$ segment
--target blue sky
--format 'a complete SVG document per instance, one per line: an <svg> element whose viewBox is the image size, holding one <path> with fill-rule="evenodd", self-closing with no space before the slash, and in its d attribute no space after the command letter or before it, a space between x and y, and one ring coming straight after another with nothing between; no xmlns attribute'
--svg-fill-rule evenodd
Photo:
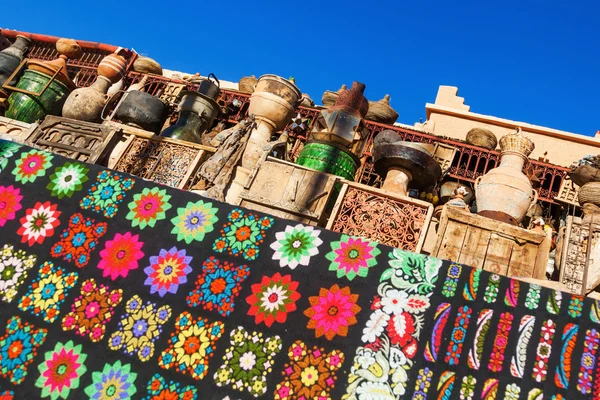
<svg viewBox="0 0 600 400"><path fill-rule="evenodd" d="M370 100L377 100L389 93L403 123L412 124L425 116L425 102L434 102L439 85L456 85L472 111L589 135L600 129L600 32L598 28L600 1L563 2L555 1L450 2L426 1L293 1L240 2L210 1L182 2L147 0L56 2L15 0L3 2L0 27L132 47L142 54L155 58L166 68L204 75L213 72L222 79L236 81L243 75L273 73L286 77L294 76L300 89L319 101L324 90L337 90L341 84L359 80L367 85L366 94Z"/></svg>

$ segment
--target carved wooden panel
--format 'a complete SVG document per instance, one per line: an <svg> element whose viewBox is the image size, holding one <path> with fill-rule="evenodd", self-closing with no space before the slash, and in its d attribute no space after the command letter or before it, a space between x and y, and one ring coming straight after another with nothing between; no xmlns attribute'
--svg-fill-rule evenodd
<svg viewBox="0 0 600 400"><path fill-rule="evenodd" d="M591 224L584 222L579 218L568 216L565 232L560 244L562 248L561 255L561 267L559 281L568 287L572 293L585 294L596 287L600 282L600 234L598 224ZM590 242L590 227L592 228L591 243L588 255L588 245ZM584 280L587 282L585 292L583 285Z"/></svg>
<svg viewBox="0 0 600 400"><path fill-rule="evenodd" d="M269 213L279 217L293 220L312 225L320 224L324 219L330 200L334 194L334 185L340 179L336 176L313 170L288 162L269 157L266 161L261 163L246 190L240 196L242 200L240 205L257 211Z"/></svg>
<svg viewBox="0 0 600 400"><path fill-rule="evenodd" d="M560 187L558 195L553 200L574 205L579 206L578 198L579 186L573 183L567 175L563 180Z"/></svg>
<svg viewBox="0 0 600 400"><path fill-rule="evenodd" d="M47 116L41 124L30 136L27 140L27 144L59 154L83 162L95 163L102 158L105 153L109 149L121 133L118 129L97 124L60 117L52 116Z"/></svg>
<svg viewBox="0 0 600 400"><path fill-rule="evenodd" d="M136 134L131 134L125 149L115 164L114 169L118 171L125 172L150 180L173 187L184 189L189 178L211 153L213 149L188 142L159 137L143 136Z"/></svg>
<svg viewBox="0 0 600 400"><path fill-rule="evenodd" d="M453 146L439 142L435 144L435 148L433 154L434 159L440 164L443 174L450 168L455 156L457 150L455 146Z"/></svg>
<svg viewBox="0 0 600 400"><path fill-rule="evenodd" d="M429 203L351 182L346 182L341 191L329 221L327 228L334 231L356 236L361 236L394 247L409 251L420 252L423 244L433 211L433 206Z"/></svg>
<svg viewBox="0 0 600 400"><path fill-rule="evenodd" d="M170 82L165 84L162 94L159 96L161 100L173 105L177 103L177 99L179 95L182 90L186 89L186 85Z"/></svg>
<svg viewBox="0 0 600 400"><path fill-rule="evenodd" d="M38 126L37 124L30 124L19 121L12 119L0 116L0 137L6 135L10 139L17 142L24 142Z"/></svg>

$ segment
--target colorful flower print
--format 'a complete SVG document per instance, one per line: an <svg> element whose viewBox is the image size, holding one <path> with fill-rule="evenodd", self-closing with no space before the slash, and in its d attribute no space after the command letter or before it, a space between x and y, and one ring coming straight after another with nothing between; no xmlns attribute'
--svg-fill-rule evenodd
<svg viewBox="0 0 600 400"><path fill-rule="evenodd" d="M111 218L117 213L119 204L125 199L127 192L133 188L135 182L134 179L126 178L122 175L110 170L103 170L98 173L96 182L88 190L88 194L79 203L82 209L89 209L103 215L107 218Z"/></svg>
<svg viewBox="0 0 600 400"><path fill-rule="evenodd" d="M143 242L139 241L139 235L133 235L129 232L122 234L117 233L113 239L106 242L105 247L100 253L101 260L98 265L98 268L103 270L103 277L110 277L113 281L120 277L126 278L130 270L138 269L138 261L145 255L141 250Z"/></svg>
<svg viewBox="0 0 600 400"><path fill-rule="evenodd" d="M122 349L125 354L132 355L137 354L137 356L142 362L146 362L154 355L155 347L154 343L159 337L162 332L163 326L171 316L171 309L169 305L158 306L154 303L148 302L144 304L139 296L135 295L126 303L125 314L121 316L117 331L113 333L109 340L109 349L116 350Z"/></svg>
<svg viewBox="0 0 600 400"><path fill-rule="evenodd" d="M297 290L299 283L291 279L291 275L286 275L282 276L279 272L271 277L263 276L260 283L251 285L252 293L245 301L251 306L247 314L255 317L255 323L259 324L264 322L268 327L272 326L274 322L285 323L288 313L296 310L296 302L301 297Z"/></svg>
<svg viewBox="0 0 600 400"><path fill-rule="evenodd" d="M159 366L165 369L173 369L184 374L188 374L194 379L199 380L205 377L208 372L208 364L209 360L214 354L216 341L220 338L224 330L224 324L219 321L210 323L207 319L199 318L195 321L191 314L187 312L183 312L175 321L175 330L171 335L168 348L164 350L158 360Z"/></svg>
<svg viewBox="0 0 600 400"><path fill-rule="evenodd" d="M345 276L350 282L357 276L362 277L366 277L370 268L376 265L376 258L380 253L376 242L371 241L357 237L353 237L346 235L342 235L340 241L331 242L332 251L325 256L331 263L329 267L329 271L336 271L338 279Z"/></svg>
<svg viewBox="0 0 600 400"><path fill-rule="evenodd" d="M275 251L272 260L279 260L280 267L288 266L289 268L294 269L299 265L308 266L311 257L318 254L318 248L323 242L319 237L321 231L316 229L312 226L306 226L299 224L295 226L286 226L285 231L275 233L276 241L269 246Z"/></svg>
<svg viewBox="0 0 600 400"><path fill-rule="evenodd" d="M0 186L0 227L3 227L6 223L8 221L15 219L16 211L20 210L23 206L19 203L22 199L24 197L20 195L20 188L14 188L12 185L7 187L3 186Z"/></svg>
<svg viewBox="0 0 600 400"><path fill-rule="evenodd" d="M165 189L161 189L155 187L151 189L145 187L142 192L134 195L133 201L128 204L129 212L126 216L126 219L130 220L133 227L138 227L141 229L148 227L154 227L157 221L167 218L165 212L173 207L169 202L171 195L168 195Z"/></svg>
<svg viewBox="0 0 600 400"><path fill-rule="evenodd" d="M228 221L220 232L221 236L213 243L213 250L219 253L227 252L230 256L241 256L247 260L254 260L258 257L259 251L259 245L264 242L266 231L273 226L274 219L270 217L261 217L257 214L239 209L234 209L228 215Z"/></svg>
<svg viewBox="0 0 600 400"><path fill-rule="evenodd" d="M150 380L147 385L148 395L143 400L197 400L197 390L194 386L190 385L183 387L180 383L173 381L168 382L161 376L159 374L155 374Z"/></svg>
<svg viewBox="0 0 600 400"><path fill-rule="evenodd" d="M34 207L26 210L25 216L20 219L21 225L17 231L18 235L22 236L21 242L23 243L27 242L30 247L35 243L42 244L45 238L52 236L54 234L54 230L60 223L58 218L62 213L57 210L57 205L47 201L43 203L37 202Z"/></svg>
<svg viewBox="0 0 600 400"><path fill-rule="evenodd" d="M129 400L137 391L135 384L137 373L131 371L131 364L126 364L122 365L120 361L116 361L113 365L105 364L102 371L96 371L92 373L92 384L86 387L84 391L87 396L92 400Z"/></svg>
<svg viewBox="0 0 600 400"><path fill-rule="evenodd" d="M359 294L352 294L349 287L340 288L336 283L329 289L321 288L318 296L310 296L309 301L312 306L303 312L309 319L307 329L314 329L317 338L324 336L330 341L337 335L347 337L348 327L357 323L356 314L362 309L356 304Z"/></svg>
<svg viewBox="0 0 600 400"><path fill-rule="evenodd" d="M52 165L51 160L55 157L50 153L33 149L28 152L22 154L19 160L16 161L16 166L11 173L15 176L15 181L23 183L34 182L39 177L45 175L47 169Z"/></svg>
<svg viewBox="0 0 600 400"><path fill-rule="evenodd" d="M425 322L424 315L431 305L430 299L435 288L442 261L432 257L394 249L389 255L389 269L384 269L379 278L379 285L371 307L373 311L363 330L362 341L366 344L357 348L346 386L346 397L350 400L373 398L403 398L406 393L409 378L408 372L415 364L414 358L417 353L417 343L423 331Z"/></svg>
<svg viewBox="0 0 600 400"><path fill-rule="evenodd" d="M187 275L193 270L189 265L193 258L186 255L186 249L178 250L175 246L169 250L161 249L158 256L150 256L150 265L143 270L147 276L144 284L150 287L150 294L157 293L160 297L164 297L168 293L176 293L180 285L187 283Z"/></svg>
<svg viewBox="0 0 600 400"><path fill-rule="evenodd" d="M10 158L14 156L21 148L22 146L18 144L11 142L6 141L2 141L0 144L0 172L2 172L7 166Z"/></svg>
<svg viewBox="0 0 600 400"><path fill-rule="evenodd" d="M245 265L236 265L232 263L220 261L211 256L203 264L201 273L196 281L194 290L190 292L186 299L187 303L190 307L202 306L203 309L217 312L224 317L229 316L234 309L234 302L241 290L242 284L248 277L250 273L249 267Z"/></svg>
<svg viewBox="0 0 600 400"><path fill-rule="evenodd" d="M49 177L49 183L46 187L52 196L55 196L61 199L65 197L70 198L77 191L81 190L84 183L88 181L88 175L89 169L82 164L77 162L66 162L61 166L57 167Z"/></svg>
<svg viewBox="0 0 600 400"><path fill-rule="evenodd" d="M284 378L282 382L278 384L274 392L274 400L308 399L331 400L330 391L335 387L336 373L341 367L344 361L344 354L338 350L334 350L328 353L322 348L315 346L312 349L298 339L288 350L289 363L285 364L282 374Z"/></svg>
<svg viewBox="0 0 600 400"><path fill-rule="evenodd" d="M44 343L47 333L46 329L38 328L26 322L23 322L19 316L14 316L8 320L6 327L6 334L0 338L0 374L3 378L7 378L11 383L17 385L22 383L28 373L27 368L36 356L38 348Z"/></svg>
<svg viewBox="0 0 600 400"><path fill-rule="evenodd" d="M571 295L568 308L568 314L573 318L578 318L581 316L583 309L583 302L584 298L583 296Z"/></svg>
<svg viewBox="0 0 600 400"><path fill-rule="evenodd" d="M74 287L78 279L78 275L75 271L70 273L48 261L41 266L38 277L31 284L27 292L20 300L18 306L23 311L29 311L39 317L43 317L46 322L52 323L58 318L60 305L63 303L70 290Z"/></svg>
<svg viewBox="0 0 600 400"><path fill-rule="evenodd" d="M261 332L248 332L243 327L239 326L230 333L230 346L223 357L223 363L214 376L215 384L220 387L226 385L237 391L248 391L252 396L257 397L267 392L267 375L272 372L273 358L278 354L282 347L282 339L277 335L265 338Z"/></svg>
<svg viewBox="0 0 600 400"><path fill-rule="evenodd" d="M4 302L10 303L16 295L19 287L27 277L29 269L33 267L36 261L36 256L27 254L24 250L15 250L13 245L5 244L0 251L0 299Z"/></svg>
<svg viewBox="0 0 600 400"><path fill-rule="evenodd" d="M194 203L188 202L186 208L177 208L177 216L171 219L174 226L171 233L177 235L177 241L185 241L188 245L194 241L202 241L206 234L214 230L214 225L218 220L217 213L218 209L214 207L212 203L200 200Z"/></svg>
<svg viewBox="0 0 600 400"><path fill-rule="evenodd" d="M61 234L59 241L52 247L50 252L53 257L57 258L61 257L67 261L74 262L78 268L82 268L88 264L91 252L95 250L99 240L106 232L107 224L103 222L96 223L92 218L84 218L82 214L76 212L69 220L69 225Z"/></svg>
<svg viewBox="0 0 600 400"><path fill-rule="evenodd" d="M82 336L88 336L92 342L98 342L103 338L106 330L106 326L111 320L114 313L114 308L122 301L122 289L111 290L105 285L97 285L94 279L89 279L82 284L79 298L75 299L71 307L71 311L62 319L62 326L64 331L74 330L77 335Z"/></svg>
<svg viewBox="0 0 600 400"><path fill-rule="evenodd" d="M69 395L71 390L79 388L81 376L88 370L84 363L88 355L82 352L82 345L75 346L72 340L65 343L57 342L54 349L45 353L44 360L38 367L40 375L34 385L41 389L41 397L49 397L53 400L60 398L66 399Z"/></svg>
<svg viewBox="0 0 600 400"><path fill-rule="evenodd" d="M14 392L10 390L3 390L5 391L0 390L0 400L13 400L14 398Z"/></svg>

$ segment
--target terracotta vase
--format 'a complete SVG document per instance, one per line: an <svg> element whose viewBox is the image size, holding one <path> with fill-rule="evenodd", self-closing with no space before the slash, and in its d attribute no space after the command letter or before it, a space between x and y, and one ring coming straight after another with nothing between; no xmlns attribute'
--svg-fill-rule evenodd
<svg viewBox="0 0 600 400"><path fill-rule="evenodd" d="M112 84L117 82L124 77L127 65L126 59L122 56L116 53L112 53L105 57L100 63L98 67L98 74L109 79Z"/></svg>
<svg viewBox="0 0 600 400"><path fill-rule="evenodd" d="M9 47L0 52L0 87L18 67L23 59L25 54L31 43L30 39L20 35L18 35L15 42ZM13 81L9 83L12 87L17 84L19 77L15 77Z"/></svg>
<svg viewBox="0 0 600 400"><path fill-rule="evenodd" d="M530 180L522 171L525 162L535 147L533 142L521 134L519 129L516 133L505 135L500 139L501 157L499 166L491 170L485 175L477 179L475 183L477 211L480 215L515 225L519 225L532 205L537 202L538 194L532 187Z"/></svg>
<svg viewBox="0 0 600 400"><path fill-rule="evenodd" d="M102 111L108 99L107 92L112 83L109 79L103 76L98 76L96 80L90 87L80 88L72 91L66 100L61 113L65 117L90 122L100 122Z"/></svg>
<svg viewBox="0 0 600 400"><path fill-rule="evenodd" d="M161 65L153 59L148 57L138 56L133 65L133 70L140 73L149 74L162 75L163 71Z"/></svg>

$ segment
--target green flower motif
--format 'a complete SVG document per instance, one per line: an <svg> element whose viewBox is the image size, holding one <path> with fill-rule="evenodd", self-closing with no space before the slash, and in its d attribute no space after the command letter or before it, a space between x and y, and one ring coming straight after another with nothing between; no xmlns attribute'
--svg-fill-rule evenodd
<svg viewBox="0 0 600 400"><path fill-rule="evenodd" d="M184 241L188 244L195 240L202 241L206 234L214 230L214 225L218 220L216 214L218 209L213 207L212 203L200 200L195 203L188 202L186 207L177 209L178 215L170 220L174 226L171 233L177 235L177 241Z"/></svg>
<svg viewBox="0 0 600 400"><path fill-rule="evenodd" d="M4 170L8 164L9 158L15 155L15 154L22 146L18 144L12 142L6 141L0 141L0 173Z"/></svg>
<svg viewBox="0 0 600 400"><path fill-rule="evenodd" d="M261 217L257 214L249 212L245 212L240 209L234 209L228 215L228 221L221 231L221 237L217 238L213 245L213 250L219 253L228 252L229 255L236 256L242 255L246 260L254 260L258 257L259 251L259 245L265 240L266 231L272 227L274 223L274 219L270 217Z"/></svg>
<svg viewBox="0 0 600 400"><path fill-rule="evenodd" d="M435 286L442 263L440 259L410 252L394 249L389 255L390 259L389 264L391 266L380 275L380 282L390 279L394 287L405 290L409 292L424 295L431 293Z"/></svg>
<svg viewBox="0 0 600 400"><path fill-rule="evenodd" d="M370 268L377 264L376 258L381 252L377 247L377 243L366 239L346 235L342 235L340 241L331 242L331 247L332 251L325 256L331 263L329 267L329 271L336 271L337 277L340 278L345 276L348 280L352 280L357 276L366 277Z"/></svg>
<svg viewBox="0 0 600 400"><path fill-rule="evenodd" d="M79 203L81 208L85 210L89 209L103 215L107 218L111 218L118 212L118 206L125 198L128 191L132 189L135 183L134 179L126 178L122 175L110 170L103 170L98 173L96 182L88 189L88 193Z"/></svg>
<svg viewBox="0 0 600 400"><path fill-rule="evenodd" d="M525 301L525 305L528 309L532 310L537 309L541 295L541 286L534 284L530 284L529 290L527 293Z"/></svg>
<svg viewBox="0 0 600 400"><path fill-rule="evenodd" d="M133 222L131 223L133 227L139 226L140 230L146 228L147 226L154 227L158 220L162 220L166 218L165 212L173 207L167 202L170 200L171 196L167 194L166 190L155 187L151 189L146 188L140 193L133 196L133 201L128 204L130 211L125 218Z"/></svg>
<svg viewBox="0 0 600 400"><path fill-rule="evenodd" d="M323 243L319 237L321 230L316 230L311 226L306 226L299 224L295 226L286 226L285 231L276 233L276 241L269 246L275 251L272 258L279 261L281 267L289 266L289 268L294 269L299 265L308 266L311 257L318 254L318 246Z"/></svg>
<svg viewBox="0 0 600 400"><path fill-rule="evenodd" d="M16 167L11 171L15 176L15 181L24 183L33 182L35 181L37 177L44 176L48 167L52 166L51 161L54 156L47 152L33 149L28 152L22 154L19 160L16 161Z"/></svg>
<svg viewBox="0 0 600 400"><path fill-rule="evenodd" d="M257 397L267 392L267 374L272 371L274 357L278 354L282 347L282 339L278 336L264 337L262 332L248 332L241 326L231 331L230 342L231 346L227 349L223 359L224 363L213 376L217 386L231 386L233 390L243 391L247 390L252 396Z"/></svg>
<svg viewBox="0 0 600 400"><path fill-rule="evenodd" d="M77 389L80 384L80 378L87 370L84 363L88 355L82 352L82 345L74 346L73 340L66 343L57 342L54 349L45 353L45 360L38 367L40 375L35 384L35 386L42 389L41 397L49 397L53 400L60 398L66 399L69 395L70 389Z"/></svg>
<svg viewBox="0 0 600 400"><path fill-rule="evenodd" d="M88 181L88 175L89 169L80 163L72 162L66 162L64 165L57 167L49 178L50 182L46 187L50 191L52 196L57 196L60 200L64 197L70 197L77 191L82 190L82 184Z"/></svg>
<svg viewBox="0 0 600 400"><path fill-rule="evenodd" d="M122 365L120 361L116 361L113 365L105 364L102 371L97 371L92 373L92 377L93 383L85 388L85 393L91 400L106 400L111 399L128 400L135 394L137 390L134 383L138 373L131 372L131 364Z"/></svg>

